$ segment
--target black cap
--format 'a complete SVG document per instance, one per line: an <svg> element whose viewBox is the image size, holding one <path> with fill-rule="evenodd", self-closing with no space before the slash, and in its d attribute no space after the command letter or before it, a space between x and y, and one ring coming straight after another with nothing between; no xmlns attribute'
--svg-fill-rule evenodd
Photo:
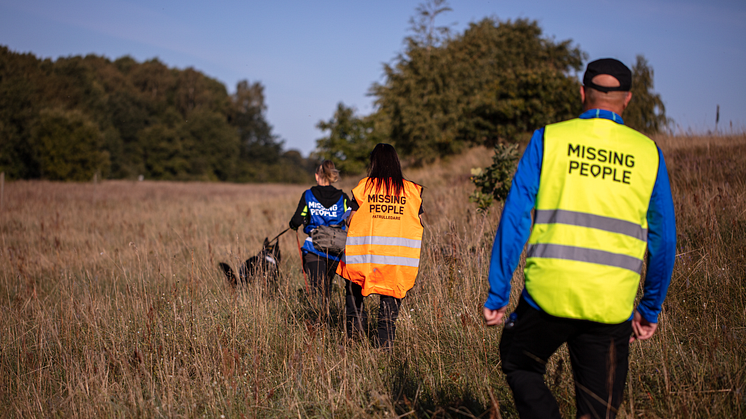
<svg viewBox="0 0 746 419"><path fill-rule="evenodd" d="M630 91L632 82L632 73L628 67L618 60L610 58L604 58L588 63L586 71L583 78L583 85L605 93L612 91ZM609 75L615 78L619 81L620 85L615 87L601 86L592 82L593 78L601 74Z"/></svg>

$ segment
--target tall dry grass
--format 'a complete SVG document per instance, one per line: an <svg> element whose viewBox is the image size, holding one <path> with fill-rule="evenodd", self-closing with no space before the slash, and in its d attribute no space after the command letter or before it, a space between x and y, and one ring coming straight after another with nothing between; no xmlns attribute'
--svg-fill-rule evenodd
<svg viewBox="0 0 746 419"><path fill-rule="evenodd" d="M480 318L487 285L488 258L500 209L480 216L468 201L470 167L489 165L490 151L479 149L406 175L425 186L426 228L420 274L415 287L403 302L393 354L382 353L373 347L370 339L347 342L342 329L343 282L336 278L329 320L319 323L318 303L306 296L294 232L281 237L283 279L275 295L258 283L234 293L215 267L220 260L236 264L259 251L262 240L283 231L303 190L302 186L105 182L96 185L34 182L6 182L0 228L0 417L136 417L490 417L516 417L511 397L501 372L497 351L500 329L485 329ZM679 254L658 334L650 341L633 343L627 392L621 417L745 417L746 259L746 136L726 138L657 138L665 152L671 176L679 231ZM547 380L567 417L574 415L572 380L568 354L562 349L550 362ZM376 317L376 296L365 301L372 317ZM513 277L516 297L521 287L521 270ZM348 191L357 180L345 179L341 186Z"/></svg>

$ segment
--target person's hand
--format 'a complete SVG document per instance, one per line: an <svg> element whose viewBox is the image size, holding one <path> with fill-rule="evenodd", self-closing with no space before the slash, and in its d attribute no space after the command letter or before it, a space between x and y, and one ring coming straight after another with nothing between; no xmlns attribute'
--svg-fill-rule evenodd
<svg viewBox="0 0 746 419"><path fill-rule="evenodd" d="M637 310L635 310L632 321L633 334L630 338L630 344L635 340L644 340L648 339L652 337L657 328L657 323L652 323L643 318Z"/></svg>
<svg viewBox="0 0 746 419"><path fill-rule="evenodd" d="M347 226L349 226L351 225L351 221L353 217L356 213L358 211L351 211L349 215L346 220Z"/></svg>
<svg viewBox="0 0 746 419"><path fill-rule="evenodd" d="M487 326L495 326L501 323L507 310L507 305L496 310L489 309L485 307L483 309L483 313L485 320Z"/></svg>

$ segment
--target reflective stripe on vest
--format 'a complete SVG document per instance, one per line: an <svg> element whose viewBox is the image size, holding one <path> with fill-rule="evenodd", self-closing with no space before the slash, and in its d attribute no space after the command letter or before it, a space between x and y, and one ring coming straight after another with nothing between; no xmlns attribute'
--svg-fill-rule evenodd
<svg viewBox="0 0 746 419"><path fill-rule="evenodd" d="M397 265L413 267L419 267L419 258L412 258L396 256L374 255L366 254L364 255L358 255L344 256L342 260L348 265L359 264L372 264L393 265Z"/></svg>
<svg viewBox="0 0 746 419"><path fill-rule="evenodd" d="M397 237L373 236L364 236L360 237L348 237L347 241L347 245L366 245L366 244L383 245L400 246L420 249L421 245L421 240L409 239Z"/></svg>
<svg viewBox="0 0 746 419"><path fill-rule="evenodd" d="M570 260L604 265L626 269L638 274L641 272L642 264L642 260L634 257L600 250L569 246L549 244L534 244L528 246L527 253L527 258L548 258Z"/></svg>
<svg viewBox="0 0 746 419"><path fill-rule="evenodd" d="M626 235L643 241L647 241L647 229L642 227L638 224L623 220L592 214L556 209L558 210L537 210L535 214L535 224L565 224L592 228Z"/></svg>
<svg viewBox="0 0 746 419"><path fill-rule="evenodd" d="M658 168L658 150L653 142L641 134L611 120L597 118L571 120L545 127L544 153L533 228L529 239L525 269L526 289L533 300L545 311L554 316L590 320L605 323L619 323L628 319L632 312L647 242L647 211Z"/></svg>
<svg viewBox="0 0 746 419"><path fill-rule="evenodd" d="M339 275L361 286L363 295L368 295L372 293L402 298L413 285L418 271L423 229L419 217L421 186L404 180L404 189L400 195L387 195L381 191L374 191L365 178L353 190L353 194L359 205L359 209L353 217L348 232L345 252L337 269Z"/></svg>

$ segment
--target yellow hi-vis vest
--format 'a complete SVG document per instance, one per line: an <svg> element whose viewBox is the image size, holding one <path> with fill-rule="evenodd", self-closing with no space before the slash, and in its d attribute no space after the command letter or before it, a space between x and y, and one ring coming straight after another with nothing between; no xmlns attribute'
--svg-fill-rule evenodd
<svg viewBox="0 0 746 419"><path fill-rule="evenodd" d="M594 118L570 120L545 127L543 160L532 231L528 241L527 258L524 272L526 289L533 300L545 311L553 316L589 320L616 325L629 319L632 313L647 243L647 212L659 165L658 149L654 142L640 133L608 119Z"/></svg>
<svg viewBox="0 0 746 419"><path fill-rule="evenodd" d="M422 187L404 179L404 189L400 195L387 195L384 188L376 192L372 183L366 177L351 191L360 206L351 221L348 231L345 252L337 268L337 274L363 287L361 295L377 294L402 298L413 287L418 270L423 230L419 217Z"/></svg>

